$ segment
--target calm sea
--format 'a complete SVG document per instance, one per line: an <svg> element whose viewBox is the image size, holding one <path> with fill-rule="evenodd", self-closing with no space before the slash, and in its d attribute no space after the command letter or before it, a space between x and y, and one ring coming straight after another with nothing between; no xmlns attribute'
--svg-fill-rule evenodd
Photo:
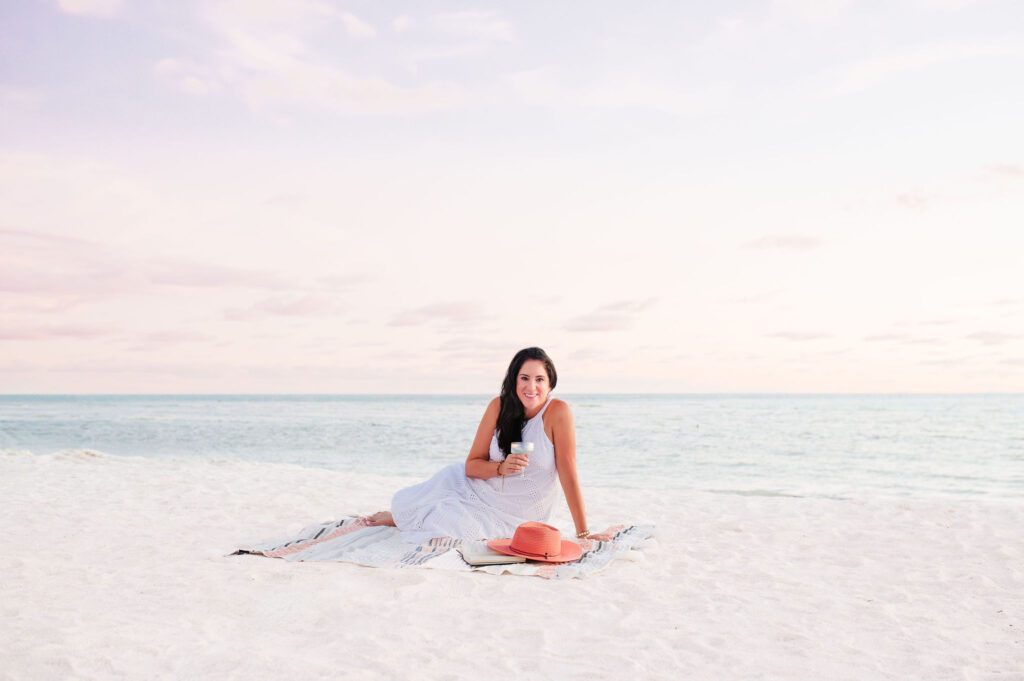
<svg viewBox="0 0 1024 681"><path fill-rule="evenodd" d="M1024 501L1024 395L561 395L575 410L579 467L584 484L663 490L702 490L732 494L820 496L858 499L885 496L986 498ZM429 475L444 464L465 459L488 396L298 396L293 395L161 396L0 396L0 450L42 453L87 449L120 456L274 462L366 473Z"/></svg>

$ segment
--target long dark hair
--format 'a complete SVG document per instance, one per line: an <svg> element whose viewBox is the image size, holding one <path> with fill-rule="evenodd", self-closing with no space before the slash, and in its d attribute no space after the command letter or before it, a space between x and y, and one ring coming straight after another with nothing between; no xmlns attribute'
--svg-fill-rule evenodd
<svg viewBox="0 0 1024 681"><path fill-rule="evenodd" d="M517 383L520 370L525 361L533 359L543 362L548 376L549 390L553 390L557 382L557 375L553 362L543 349L535 346L521 350L513 357L503 381L500 394L500 408L497 420L498 444L501 451L507 456L510 452L511 443L520 441L522 437L522 429L525 423L525 409L517 394Z"/></svg>

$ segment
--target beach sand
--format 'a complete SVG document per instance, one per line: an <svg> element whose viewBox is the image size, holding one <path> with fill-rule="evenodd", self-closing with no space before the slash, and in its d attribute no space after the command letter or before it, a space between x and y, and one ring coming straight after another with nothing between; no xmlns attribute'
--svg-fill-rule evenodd
<svg viewBox="0 0 1024 681"><path fill-rule="evenodd" d="M434 570L373 569L344 563L303 563L228 554L244 543L280 537L312 523L383 509L395 488L416 480L244 462L161 461L70 452L50 455L0 454L0 679L248 679L315 678L371 679L679 679L908 679L1024 681L1024 504L946 500L865 502L680 492L668 497L636 490L584 489L592 527L617 523L654 523L657 537L636 561L619 561L589 579L561 581ZM561 507L554 524L571 531L568 511Z"/></svg>

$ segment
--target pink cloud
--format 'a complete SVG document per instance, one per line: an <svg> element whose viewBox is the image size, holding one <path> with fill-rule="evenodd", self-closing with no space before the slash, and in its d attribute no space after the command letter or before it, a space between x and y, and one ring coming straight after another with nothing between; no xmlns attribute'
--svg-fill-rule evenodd
<svg viewBox="0 0 1024 681"><path fill-rule="evenodd" d="M657 300L650 298L637 300L625 300L600 306L591 312L570 319L564 326L566 330L576 332L600 332L624 330L631 327L640 314L651 307Z"/></svg>
<svg viewBox="0 0 1024 681"><path fill-rule="evenodd" d="M243 269L215 264L184 260L155 260L143 264L142 274L153 284L192 287L223 287L227 286L252 288L279 289L287 287L285 281L277 275L269 272Z"/></svg>
<svg viewBox="0 0 1024 681"><path fill-rule="evenodd" d="M18 328L0 328L0 340L41 340L51 338L91 338L110 334L111 330L104 328L92 326L66 325L53 325L51 326L30 326Z"/></svg>
<svg viewBox="0 0 1024 681"><path fill-rule="evenodd" d="M303 297L278 297L266 299L258 302L248 308L234 308L225 310L223 314L224 318L230 321L246 321L273 316L281 316L298 317L332 313L335 308L334 304L321 298L310 296Z"/></svg>
<svg viewBox="0 0 1024 681"><path fill-rule="evenodd" d="M210 335L196 332L181 330L169 330L165 331L149 333L142 336L142 340L153 343L165 344L185 342L206 341L212 338Z"/></svg>
<svg viewBox="0 0 1024 681"><path fill-rule="evenodd" d="M213 288L231 288L277 290L287 289L293 284L276 273L182 259L151 258L131 256L99 243L58 235L0 229L0 292L46 299L49 308L62 309L97 300L151 294L164 287Z"/></svg>
<svg viewBox="0 0 1024 681"><path fill-rule="evenodd" d="M1012 177L1019 177L1024 178L1024 165L1013 163L998 163L989 165L989 170L994 174Z"/></svg>
<svg viewBox="0 0 1024 681"><path fill-rule="evenodd" d="M1009 333L990 331L980 331L968 335L966 338L978 341L985 345L1000 345L1020 338L1024 338L1024 334Z"/></svg>
<svg viewBox="0 0 1024 681"><path fill-rule="evenodd" d="M740 245L740 250L775 250L808 251L822 246L822 240L817 237L798 235L768 235Z"/></svg>
<svg viewBox="0 0 1024 681"><path fill-rule="evenodd" d="M392 326L417 326L435 322L451 326L460 327L479 323L488 319L492 316L485 313L482 303L468 301L455 301L451 302L441 302L403 311L397 315L388 324Z"/></svg>
<svg viewBox="0 0 1024 681"><path fill-rule="evenodd" d="M800 342L830 338L833 334L816 332L799 332L784 331L766 334L766 337L779 338L792 341Z"/></svg>

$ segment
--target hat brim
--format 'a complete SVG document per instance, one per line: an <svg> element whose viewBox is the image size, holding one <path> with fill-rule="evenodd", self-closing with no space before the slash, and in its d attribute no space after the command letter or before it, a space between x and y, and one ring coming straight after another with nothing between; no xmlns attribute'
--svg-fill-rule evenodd
<svg viewBox="0 0 1024 681"><path fill-rule="evenodd" d="M512 539L499 539L485 542L491 549L507 555L521 556L531 560L546 562L568 562L576 560L581 557L583 552L581 546L573 541L565 540L561 540L560 552L556 555L548 557L539 556L522 552L517 550L511 546Z"/></svg>

